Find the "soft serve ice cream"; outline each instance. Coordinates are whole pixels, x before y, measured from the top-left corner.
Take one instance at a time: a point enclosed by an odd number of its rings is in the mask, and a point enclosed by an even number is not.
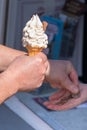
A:
[[[23,46],[27,48],[27,50],[29,46],[29,50],[30,52],[30,48],[35,48],[33,49],[38,48],[38,49],[47,48],[48,40],[48,38],[46,34],[45,35],[45,30],[43,28],[43,24],[40,20],[38,15],[36,14],[37,15],[33,15],[31,19],[26,23],[26,25],[23,30],[23,36],[22,40],[23,42]]]

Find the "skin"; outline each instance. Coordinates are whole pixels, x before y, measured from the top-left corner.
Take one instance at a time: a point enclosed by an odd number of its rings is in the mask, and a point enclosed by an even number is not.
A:
[[[71,63],[71,62],[63,60],[49,60],[48,70],[46,71],[48,71],[46,76],[46,80],[50,83],[53,88],[63,88],[69,91],[70,92],[76,94],[74,93],[78,93],[79,89],[79,84],[77,72],[75,70],[72,64]]]
[[[50,83],[52,87],[61,88],[63,89],[64,88],[70,92],[73,93],[78,93],[79,89],[78,77],[76,72],[71,63],[67,61],[49,60],[47,60],[47,58],[43,53],[39,53],[39,54],[33,57],[26,56],[27,53],[13,49],[0,45],[0,57],[3,57],[1,58],[0,59],[0,71],[2,72],[0,75],[0,86],[3,86],[1,87],[0,88],[0,101],[1,103],[12,95],[19,91],[30,91],[36,88],[40,87],[44,80]],[[32,85],[32,89],[31,87]]]
[[[13,49],[10,48],[2,45],[0,45],[0,58],[1,56],[0,61],[0,70],[1,72],[5,70],[5,68],[6,70],[9,65],[16,57],[27,54],[28,53],[24,52]]]
[[[5,48],[5,53],[6,51],[6,49],[9,54],[8,53],[5,57],[4,50],[1,52],[0,53],[1,56],[1,53],[3,58],[0,58],[0,66],[2,73],[0,75],[0,103],[1,103],[8,98],[14,94],[19,91],[30,91],[41,86],[45,77],[45,75],[47,67],[47,57],[42,53],[40,53],[33,57],[34,56],[30,57],[23,54],[25,53],[21,52],[15,51],[11,49],[12,50],[6,48]],[[7,58],[12,54],[17,55],[15,56],[10,57],[12,58]],[[3,49],[4,49],[2,46],[0,47]],[[19,52],[19,57],[18,55]]]
[[[71,98],[65,103],[61,105],[57,103],[59,103],[61,99],[65,98],[69,93],[70,92],[64,89],[57,90],[59,91],[55,93],[49,97],[49,101],[45,102],[44,103],[44,104],[48,109],[61,111],[64,110],[68,110],[73,108],[86,101],[87,101],[87,84],[80,83],[79,85],[80,89],[80,96],[79,97],[75,99],[76,98]]]

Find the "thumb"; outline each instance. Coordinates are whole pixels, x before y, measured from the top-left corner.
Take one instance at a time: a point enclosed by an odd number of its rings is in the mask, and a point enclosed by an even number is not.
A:
[[[71,93],[76,94],[79,92],[79,87],[73,82],[68,78],[70,77],[66,77],[65,79],[61,84],[63,88],[65,88],[71,92]]]

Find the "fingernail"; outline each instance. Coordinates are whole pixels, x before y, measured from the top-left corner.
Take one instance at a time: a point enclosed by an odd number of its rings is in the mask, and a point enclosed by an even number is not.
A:
[[[79,88],[75,87],[73,87],[73,91],[76,95],[79,91]]]

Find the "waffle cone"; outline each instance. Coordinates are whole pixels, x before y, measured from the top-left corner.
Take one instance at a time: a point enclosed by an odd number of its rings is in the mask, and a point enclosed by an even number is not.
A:
[[[28,45],[26,46],[28,47],[26,47],[28,51],[28,56],[34,56],[43,50],[44,49],[37,46],[33,47],[32,47]]]
[[[45,21],[42,22],[43,26],[43,30],[46,31],[46,29],[48,25],[49,24]]]

